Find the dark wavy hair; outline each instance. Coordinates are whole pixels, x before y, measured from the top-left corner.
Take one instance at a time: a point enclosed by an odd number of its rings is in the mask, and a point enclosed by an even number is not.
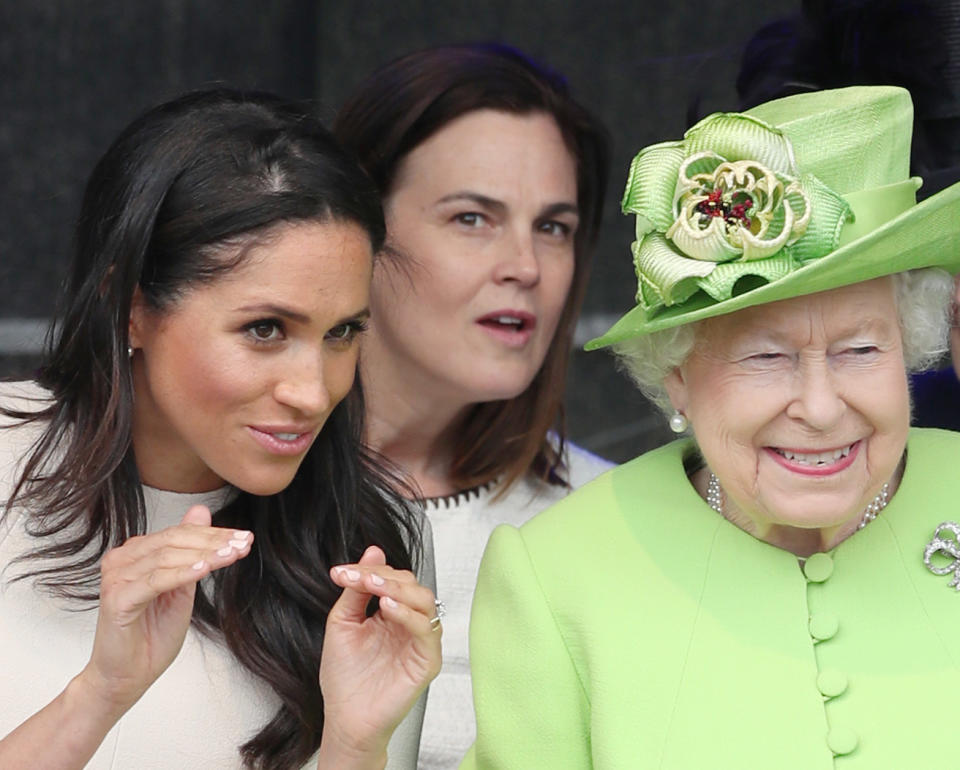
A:
[[[77,231],[75,256],[39,381],[53,395],[49,407],[36,413],[6,411],[9,416],[45,426],[8,503],[30,511],[29,531],[40,543],[29,555],[29,573],[40,588],[78,601],[98,599],[98,564],[105,551],[147,530],[144,500],[131,441],[133,388],[127,345],[132,297],[138,286],[149,306],[159,312],[172,308],[189,287],[215,281],[245,259],[244,245],[281,223],[309,221],[355,223],[367,233],[375,253],[384,241],[383,215],[376,187],[306,110],[267,94],[220,89],[189,94],[147,112],[125,129],[96,166],[85,190]],[[251,556],[213,575],[212,590],[197,591],[193,621],[203,632],[222,640],[248,670],[268,683],[283,702],[273,718],[240,750],[247,765],[258,768],[298,767],[319,747],[323,721],[323,703],[317,678],[326,617],[339,592],[327,574],[332,564],[356,561],[369,543],[381,545],[391,565],[410,569],[420,557],[418,531],[407,507],[394,491],[399,484],[360,450],[363,406],[359,383],[331,415],[288,488],[271,496],[257,496],[241,491],[214,516],[214,525],[253,530],[257,541]]]
[[[349,150],[353,151],[385,197],[389,196],[400,164],[412,150],[457,118],[477,110],[490,109],[515,114],[545,113],[554,119],[576,163],[580,223],[575,236],[575,268],[569,296],[541,368],[528,388],[516,398],[475,404],[459,428],[450,472],[453,483],[462,490],[502,477],[502,491],[528,471],[554,484],[567,484],[562,463],[565,430],[563,410],[567,364],[601,221],[610,157],[608,134],[598,120],[572,98],[564,78],[512,48],[500,45],[458,45],[428,49],[397,58],[369,77],[343,106],[334,123],[334,135]],[[547,435],[552,431],[559,441],[551,442]]]

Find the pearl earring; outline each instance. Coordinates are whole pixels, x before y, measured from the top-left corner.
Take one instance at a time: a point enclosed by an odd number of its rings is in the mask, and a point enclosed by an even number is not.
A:
[[[127,348],[128,358],[132,358],[134,354],[134,349],[132,345],[128,345]]]
[[[669,419],[669,426],[672,432],[679,434],[685,432],[689,426],[689,422],[684,414],[677,410],[673,414]]]

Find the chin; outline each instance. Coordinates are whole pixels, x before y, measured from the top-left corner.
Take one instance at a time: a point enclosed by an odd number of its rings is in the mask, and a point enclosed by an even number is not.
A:
[[[271,496],[284,490],[292,483],[295,473],[271,474],[260,472],[259,473],[237,474],[224,478],[233,486],[247,493],[257,496]]]
[[[521,395],[527,390],[534,378],[536,372],[531,373],[525,372],[516,376],[510,377],[499,376],[485,381],[477,382],[475,378],[470,384],[470,390],[473,394],[471,401],[475,403],[513,399]]]

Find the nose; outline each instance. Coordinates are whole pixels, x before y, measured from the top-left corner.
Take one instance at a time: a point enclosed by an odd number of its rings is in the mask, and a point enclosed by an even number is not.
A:
[[[287,359],[283,365],[283,374],[274,387],[274,398],[279,402],[296,410],[306,416],[316,416],[325,414],[331,409],[332,401],[327,382],[324,355],[314,350],[302,352],[293,359]]]
[[[535,286],[540,281],[540,266],[532,233],[515,232],[510,236],[502,239],[501,246],[502,252],[498,257],[494,270],[494,280],[498,283],[515,283],[526,288]]]
[[[799,365],[795,378],[795,391],[786,412],[792,418],[798,420],[819,431],[828,431],[837,426],[845,413],[847,406],[827,361],[821,359],[814,361],[805,361]]]

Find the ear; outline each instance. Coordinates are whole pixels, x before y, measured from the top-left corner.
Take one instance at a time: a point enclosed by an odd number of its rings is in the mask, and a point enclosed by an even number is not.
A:
[[[688,389],[684,374],[681,367],[676,367],[667,375],[663,382],[665,388],[671,403],[675,410],[685,414],[688,402]]]
[[[141,348],[143,345],[147,318],[146,320],[147,310],[145,300],[139,286],[137,286],[132,297],[130,314],[128,324],[128,335],[129,345],[133,348]]]

